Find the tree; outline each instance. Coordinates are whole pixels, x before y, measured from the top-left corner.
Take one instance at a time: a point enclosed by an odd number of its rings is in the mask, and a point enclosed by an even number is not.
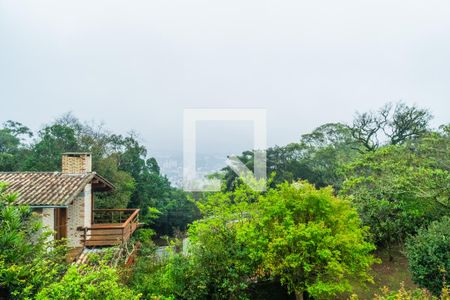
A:
[[[407,258],[414,282],[420,286],[426,288],[436,295],[440,294],[443,288],[449,288],[450,286],[446,279],[450,270],[450,218],[445,216],[442,220],[433,222],[426,228],[420,229],[417,235],[407,240],[406,247]]]
[[[361,145],[352,136],[350,128],[347,125],[339,123],[327,123],[315,129],[309,134],[302,135],[301,142],[302,148],[305,149],[302,162],[310,172],[295,179],[302,179],[314,184],[317,187],[324,187],[329,185],[333,186],[336,190],[340,190],[343,180],[341,170],[344,165],[352,161],[359,156],[359,152]]]
[[[80,150],[76,139],[75,132],[72,128],[57,124],[46,127],[39,132],[39,141],[34,145],[33,145],[31,154],[25,162],[24,169],[28,171],[53,171],[61,169],[61,154],[65,152],[75,152]]]
[[[279,277],[282,283],[295,293],[297,299],[302,299],[306,294],[315,297],[331,297],[337,294],[352,289],[348,278],[357,278],[363,281],[370,281],[371,279],[367,272],[375,261],[371,253],[375,248],[371,243],[367,242],[367,229],[361,227],[361,222],[356,211],[351,207],[350,203],[334,196],[331,188],[325,188],[318,190],[306,182],[298,182],[291,184],[283,184],[274,189],[269,190],[266,195],[259,198],[255,208],[251,213],[251,221],[243,223],[242,236],[248,243],[253,258],[261,261],[262,271],[273,278]]]
[[[428,110],[419,108],[415,106],[407,106],[405,103],[399,102],[395,106],[391,103],[386,104],[376,113],[370,112],[362,113],[358,113],[352,124],[351,129],[352,135],[358,142],[362,144],[366,151],[373,151],[380,147],[383,142],[387,140],[387,144],[397,145],[405,142],[405,141],[419,137],[428,131],[428,124],[432,117]]]
[[[171,188],[170,195],[167,199],[161,199],[167,201],[158,201],[155,206],[160,211],[160,215],[156,223],[152,227],[160,234],[172,235],[177,231],[186,231],[189,225],[195,220],[200,219],[201,215],[195,203],[185,191],[175,188]]]
[[[450,171],[450,125],[441,125],[439,130],[430,132],[424,135],[419,139],[412,141],[408,143],[408,147],[413,150],[421,157],[425,160],[434,168]]]
[[[95,208],[126,208],[128,205],[131,197],[136,189],[136,183],[133,177],[127,172],[119,170],[118,159],[119,154],[114,153],[106,157],[102,158],[95,162],[94,167],[96,172],[97,172],[106,178],[114,184],[115,190],[109,193],[99,193],[96,195]]]
[[[23,143],[26,138],[30,138],[32,134],[29,128],[18,122],[12,121],[10,120],[5,123],[2,129],[0,129],[0,171],[13,171],[19,168],[22,162],[25,158],[27,154],[28,150],[23,144]]]
[[[188,231],[189,241],[188,255],[189,259],[189,266],[188,270],[189,278],[185,285],[189,299],[196,299],[200,297],[204,299],[247,299],[247,289],[251,281],[251,277],[256,275],[257,262],[251,258],[251,251],[246,240],[241,237],[241,226],[240,222],[245,214],[246,204],[248,200],[246,193],[242,193],[242,188],[231,194],[215,194],[210,196],[207,205],[202,207],[207,218],[195,222],[190,226]],[[226,207],[225,203],[231,204],[229,195],[232,195],[234,205]],[[237,199],[242,195],[245,199]],[[213,203],[220,204],[216,207]]]
[[[444,165],[443,159],[448,160],[449,149],[448,144],[443,142],[440,135],[430,134],[416,140],[400,145],[385,146],[375,151],[367,153],[347,166],[345,170],[346,179],[341,194],[346,196],[350,196],[362,219],[364,224],[370,227],[375,242],[379,245],[389,248],[394,244],[401,243],[410,234],[414,234],[418,228],[438,219],[450,212],[450,174],[448,170],[439,168]]]

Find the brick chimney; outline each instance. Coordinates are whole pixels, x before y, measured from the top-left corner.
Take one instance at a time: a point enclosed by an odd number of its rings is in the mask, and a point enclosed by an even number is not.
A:
[[[62,173],[71,174],[77,174],[91,172],[92,170],[92,158],[90,153],[80,153],[73,152],[69,153],[62,153]]]

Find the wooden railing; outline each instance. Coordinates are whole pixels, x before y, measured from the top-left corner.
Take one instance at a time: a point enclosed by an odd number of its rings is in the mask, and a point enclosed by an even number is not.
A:
[[[109,246],[122,244],[128,240],[139,225],[139,209],[95,209],[93,212],[93,224],[89,227],[83,228],[83,241],[85,246]]]
[[[133,213],[135,213],[137,209],[93,209],[92,212],[93,224],[117,224],[117,223],[121,224],[131,217]]]

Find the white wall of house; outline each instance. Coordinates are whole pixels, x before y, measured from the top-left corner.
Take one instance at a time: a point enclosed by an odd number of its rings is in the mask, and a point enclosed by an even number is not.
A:
[[[40,212],[42,219],[43,226],[49,230],[53,231],[55,230],[54,226],[55,222],[55,219],[54,208],[42,208],[40,211]],[[51,235],[49,236],[49,240],[53,240],[55,236]]]
[[[80,226],[81,227],[91,226],[91,185],[87,184],[83,192],[68,205],[67,212],[67,238],[69,247],[79,247],[83,246],[83,231],[77,230]]]
[[[70,203],[67,208],[67,238],[69,247],[81,247],[81,241],[83,232],[76,229],[79,227],[83,227],[84,223],[84,197],[79,196]]]
[[[85,202],[84,210],[85,208],[84,217],[84,226],[89,228],[92,223],[92,219],[91,221],[92,215],[92,211],[91,213],[92,207],[92,189],[91,184],[87,184],[84,191],[84,204]]]

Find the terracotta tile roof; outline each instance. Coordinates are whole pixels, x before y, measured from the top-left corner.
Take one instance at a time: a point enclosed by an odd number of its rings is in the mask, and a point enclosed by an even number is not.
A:
[[[63,206],[67,205],[78,195],[82,192],[86,184],[93,182],[100,182],[110,190],[114,187],[103,178],[95,173],[71,174],[66,174],[59,172],[0,172],[0,182],[8,182],[7,193],[18,193],[18,198],[15,203],[18,204],[25,204],[33,206]]]

